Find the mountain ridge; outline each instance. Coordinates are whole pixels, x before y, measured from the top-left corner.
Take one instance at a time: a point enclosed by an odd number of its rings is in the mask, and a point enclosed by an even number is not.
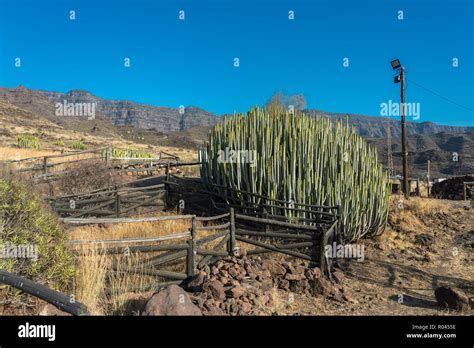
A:
[[[15,88],[0,87],[0,98],[25,109],[59,122],[63,122],[55,116],[55,104],[65,100],[69,103],[95,103],[98,116],[108,119],[116,126],[124,125],[144,129],[154,129],[161,132],[172,132],[188,130],[194,127],[203,127],[212,126],[220,122],[225,115],[220,116],[196,106],[186,106],[181,114],[179,108],[153,105],[135,102],[130,100],[112,99],[101,98],[86,90],[80,89],[74,89],[67,92],[59,92],[29,89],[23,86]],[[389,123],[392,137],[401,137],[401,126],[398,118],[387,118],[379,116],[374,116],[355,114],[330,112],[314,109],[304,110],[310,115],[338,120],[347,121],[362,136],[370,138],[387,137],[387,126]],[[443,132],[453,134],[474,132],[474,127],[468,126],[455,126],[441,125],[430,121],[420,122],[413,122],[407,121],[407,135],[424,134],[435,134]]]

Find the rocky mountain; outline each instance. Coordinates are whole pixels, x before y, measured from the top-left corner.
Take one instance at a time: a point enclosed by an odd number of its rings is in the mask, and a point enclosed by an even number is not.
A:
[[[56,121],[61,122],[62,118],[56,116],[56,103],[95,103],[95,110],[97,116],[107,119],[117,126],[125,125],[143,129],[153,129],[164,132],[185,130],[198,126],[211,126],[219,122],[219,118],[215,115],[197,107],[190,106],[183,109],[183,113],[177,108],[161,107],[143,104],[125,100],[111,100],[98,97],[87,91],[81,90],[73,90],[66,93],[34,90],[31,90],[21,86],[17,88],[0,88],[0,99],[22,108],[36,113]]]
[[[179,108],[175,108],[155,106],[124,100],[111,100],[98,97],[87,91],[81,90],[73,90],[66,93],[34,90],[21,86],[17,88],[0,88],[0,100],[7,101],[14,105],[59,122],[64,120],[55,116],[55,104],[64,102],[73,103],[96,103],[96,112],[98,116],[109,120],[112,124],[117,126],[121,125],[130,126],[142,129],[155,129],[162,132],[179,131],[187,130],[196,127],[204,127],[214,125],[221,121],[220,117],[200,108],[191,106],[183,108],[185,112],[181,114]],[[387,124],[390,123],[392,138],[400,137],[401,131],[400,123],[398,118],[389,119],[382,117],[351,114],[332,113],[318,110],[306,110],[308,114],[344,121],[348,120],[349,124],[355,127],[360,135],[371,138],[386,137]],[[442,132],[452,134],[474,132],[474,127],[459,127],[439,125],[431,122],[407,122],[407,129],[408,135],[421,134],[436,134]]]
[[[350,125],[355,127],[361,136],[373,138],[378,137],[386,138],[387,132],[387,125],[390,124],[391,136],[394,138],[401,137],[401,126],[399,117],[393,118],[389,118],[378,116],[370,116],[351,114],[332,113],[318,110],[306,110],[306,112],[312,115],[323,117],[327,117],[334,120],[341,120],[345,122],[347,120]],[[432,122],[407,122],[407,135],[422,134],[428,135],[440,133],[442,132],[450,134],[474,132],[474,127],[463,127],[439,125]]]
[[[430,168],[432,177],[443,177],[457,175],[463,175],[474,173],[474,132],[460,133],[448,133],[443,132],[435,134],[413,134],[407,137],[409,154],[408,158],[410,171],[410,176],[422,178],[426,177],[428,159],[431,163]],[[400,137],[392,138],[392,153],[395,174],[402,174],[402,149]],[[387,164],[387,143],[385,138],[377,137],[379,138],[365,138],[369,143],[377,147],[379,158],[385,167]]]

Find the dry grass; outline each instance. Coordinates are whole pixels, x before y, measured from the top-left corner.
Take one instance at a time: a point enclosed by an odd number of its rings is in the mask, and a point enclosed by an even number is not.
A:
[[[89,248],[81,248],[82,256],[77,259],[78,269],[78,276],[75,281],[76,294],[77,300],[86,305],[89,310],[92,314],[100,314],[104,313],[104,305],[100,300],[103,294],[104,287],[99,285],[105,284],[107,272],[110,268],[110,260],[107,256]]]
[[[138,314],[140,307],[135,304],[140,303],[151,296],[149,289],[158,282],[163,281],[157,277],[144,274],[139,270],[135,273],[124,272],[128,267],[135,267],[161,254],[159,252],[145,253],[127,253],[112,255],[104,255],[98,251],[105,245],[95,244],[95,245],[79,247],[77,261],[80,266],[76,281],[77,287],[76,295],[78,300],[88,306],[94,314],[114,314],[118,315],[131,314]],[[104,240],[161,236],[188,231],[191,226],[191,219],[180,220],[102,225],[88,225],[71,228],[68,232],[68,240]],[[185,272],[185,258],[183,258],[159,268],[177,272]],[[181,244],[188,238],[154,243],[154,245],[171,244]],[[217,233],[214,231],[198,231],[198,238]],[[214,241],[206,244],[206,248],[213,248],[219,241]],[[157,215],[171,215],[171,212],[163,212]],[[198,228],[203,223],[197,222]]]
[[[27,158],[42,156],[46,156],[60,154],[60,151],[44,150],[36,150],[19,148],[11,147],[0,147],[0,160],[17,160]]]
[[[161,236],[175,233],[188,231],[191,225],[191,219],[184,219],[182,220],[176,220],[148,222],[99,225],[86,225],[72,228],[68,230],[68,238],[71,240],[93,240],[114,239],[118,239],[140,237],[146,237]],[[154,216],[167,216],[172,215],[170,212],[156,212]]]

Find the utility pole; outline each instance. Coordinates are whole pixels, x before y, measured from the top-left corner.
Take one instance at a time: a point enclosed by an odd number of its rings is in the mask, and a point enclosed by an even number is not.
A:
[[[406,126],[405,103],[405,70],[403,66],[401,66],[401,71],[400,75],[401,83],[401,109],[402,113],[401,117],[402,135],[402,144],[403,166],[403,175],[404,185],[403,189],[406,200],[409,198],[410,190],[408,182],[408,150],[406,134]]]
[[[393,161],[391,143],[391,129],[390,120],[387,120],[387,125],[386,129],[387,135],[387,161],[389,176],[392,176],[393,174]]]
[[[428,160],[427,165],[427,196],[429,199],[430,195],[430,160]]]

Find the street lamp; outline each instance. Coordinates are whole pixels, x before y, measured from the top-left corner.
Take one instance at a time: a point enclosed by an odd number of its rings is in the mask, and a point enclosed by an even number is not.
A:
[[[402,67],[401,66],[399,59],[396,59],[391,61],[391,65],[393,70],[396,70]]]
[[[410,193],[408,181],[408,151],[406,135],[406,127],[405,104],[405,70],[398,59],[391,60],[392,69],[400,73],[394,78],[394,83],[401,83],[401,117],[402,139],[402,145],[403,167],[403,191],[406,199],[408,199]]]

